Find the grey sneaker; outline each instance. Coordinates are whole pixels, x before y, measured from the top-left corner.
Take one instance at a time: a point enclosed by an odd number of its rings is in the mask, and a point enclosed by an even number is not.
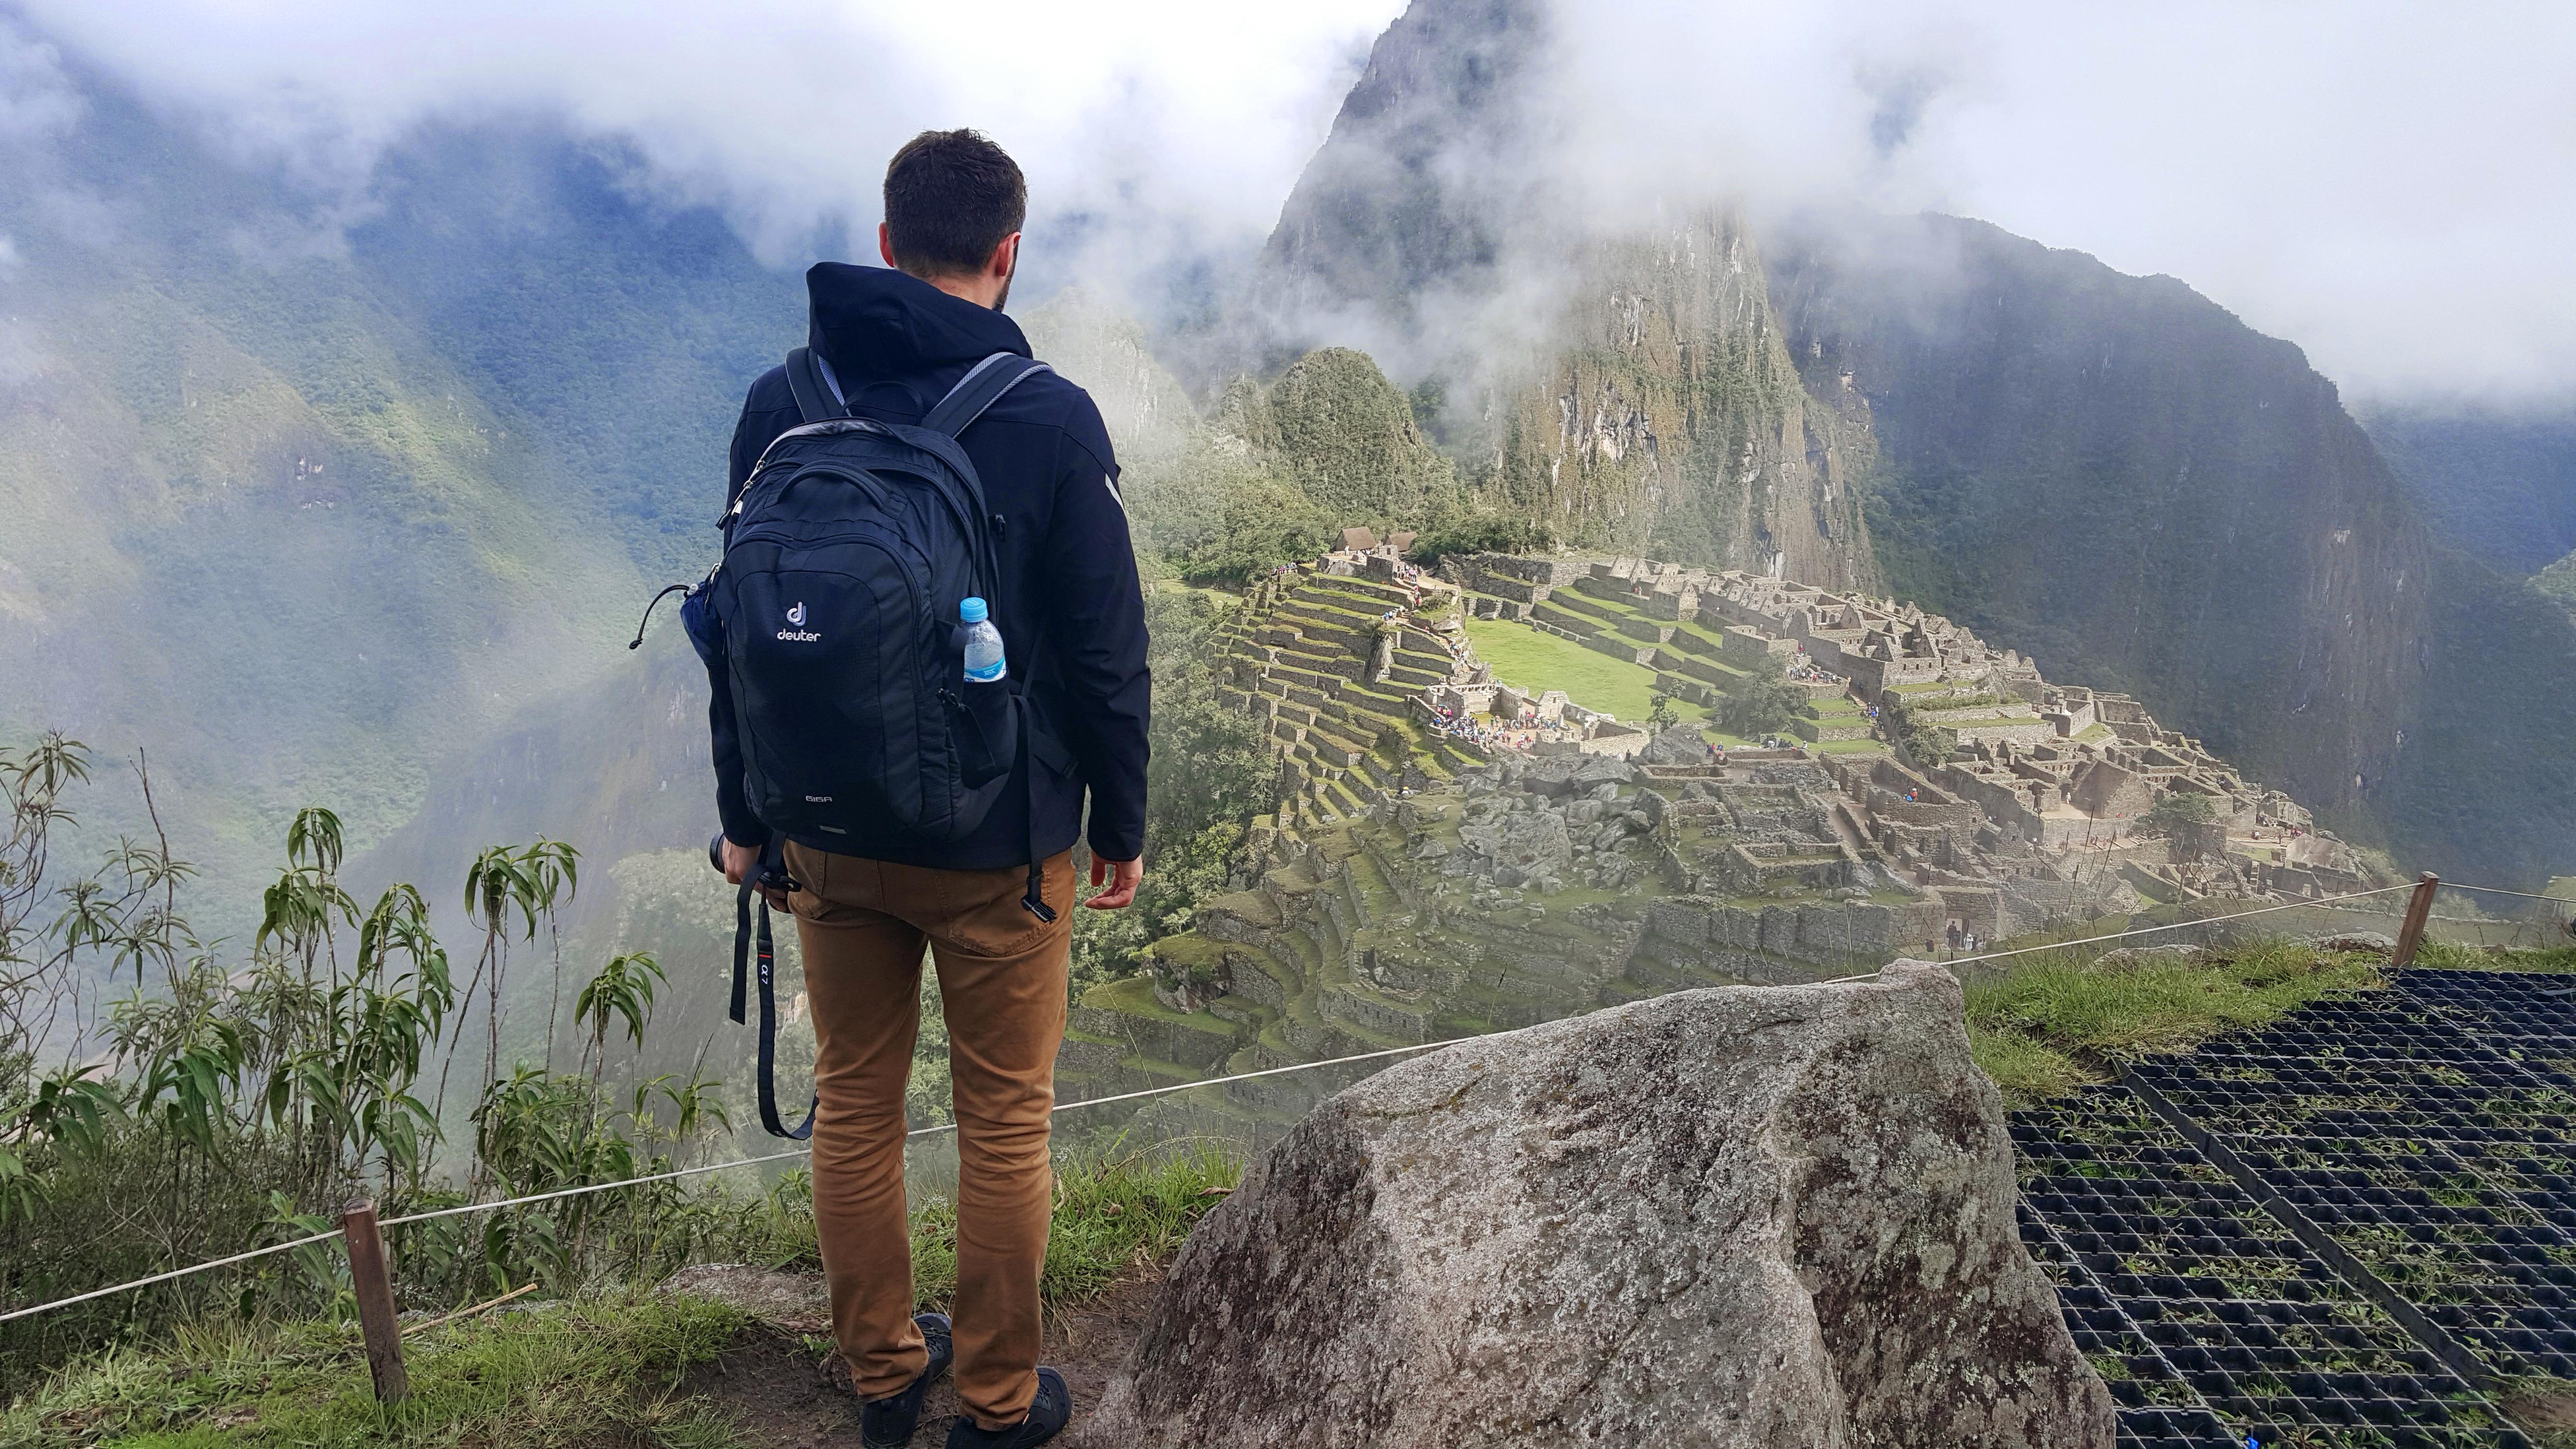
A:
[[[913,1438],[926,1394],[931,1384],[949,1371],[953,1358],[952,1322],[947,1316],[936,1313],[916,1314],[914,1321],[926,1340],[928,1359],[923,1372],[899,1394],[866,1402],[862,1408],[862,1441],[867,1449],[904,1449]]]
[[[977,1426],[970,1415],[962,1414],[953,1423],[947,1442],[947,1449],[1032,1449],[1053,1439],[1069,1421],[1072,1404],[1069,1390],[1059,1371],[1050,1367],[1037,1368],[1038,1391],[1023,1422],[1000,1430],[986,1430]]]

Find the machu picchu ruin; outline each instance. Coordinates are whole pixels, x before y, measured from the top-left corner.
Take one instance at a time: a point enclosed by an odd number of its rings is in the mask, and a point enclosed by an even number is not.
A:
[[[1230,891],[1202,903],[1190,928],[1146,948],[1146,972],[1091,990],[1078,1005],[1058,1074],[1068,1097],[1102,1095],[1518,1027],[1693,986],[1807,981],[1872,969],[1901,955],[1957,960],[1995,942],[2112,918],[2173,918],[2213,901],[2311,901],[2389,883],[2385,869],[2122,694],[2048,683],[2030,659],[1911,605],[1764,576],[1601,556],[1450,555],[1428,570],[1404,560],[1411,539],[1352,528],[1330,553],[1254,580],[1224,622],[1221,700],[1259,721],[1277,758],[1277,810],[1254,821]],[[1296,1076],[1227,1084],[1190,1107],[1284,1127],[1332,1084]],[[1776,728],[1729,734],[1728,701],[1769,688],[1789,710]]]

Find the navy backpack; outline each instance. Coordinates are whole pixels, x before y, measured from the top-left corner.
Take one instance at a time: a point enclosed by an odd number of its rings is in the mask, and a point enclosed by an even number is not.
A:
[[[688,587],[681,617],[693,644],[731,693],[749,807],[772,832],[763,875],[777,884],[781,839],[884,833],[886,822],[927,843],[961,840],[986,818],[1024,752],[1065,773],[1072,760],[1035,718],[1025,692],[1028,660],[999,683],[965,682],[959,604],[981,596],[997,621],[1026,602],[1003,598],[994,536],[1002,528],[957,437],[1001,395],[1047,365],[1009,352],[985,357],[914,426],[852,416],[809,348],[796,349],[784,367],[803,422],[770,443],[723,519],[723,559],[703,583]],[[807,1137],[813,1118],[792,1132],[779,1125],[770,1075],[774,1046],[771,931],[764,897],[756,931],[761,1020],[759,1100],[765,1126],[777,1136]],[[755,882],[740,891],[731,1019],[743,1022]],[[1052,923],[1034,838],[1024,908]]]

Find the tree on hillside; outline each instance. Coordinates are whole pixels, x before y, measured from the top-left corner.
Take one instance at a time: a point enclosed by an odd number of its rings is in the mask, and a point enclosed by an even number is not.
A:
[[[2167,794],[2152,807],[2144,818],[2144,823],[2149,829],[2169,834],[2211,822],[2215,817],[2215,807],[2210,797],[2193,792],[2179,790]]]
[[[1329,546],[1338,522],[1262,454],[1234,437],[1202,429],[1186,446],[1169,455],[1141,461],[1123,474],[1121,484],[1140,550],[1163,557],[1191,583],[1241,582],[1279,565],[1313,557]]]
[[[1928,769],[1946,760],[1959,744],[1956,732],[1944,726],[1915,721],[1907,726],[1904,738],[1907,751],[1919,768]]]
[[[1436,517],[1421,532],[1406,556],[1413,562],[1430,567],[1448,555],[1484,552],[1529,553],[1552,551],[1558,543],[1552,529],[1543,521],[1492,511],[1479,510]]]
[[[1780,676],[1746,676],[1725,693],[1718,710],[1719,725],[1730,733],[1747,738],[1786,730],[1806,704],[1806,692]]]

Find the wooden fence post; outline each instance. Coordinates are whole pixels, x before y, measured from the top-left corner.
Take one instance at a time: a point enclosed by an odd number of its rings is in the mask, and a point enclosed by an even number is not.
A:
[[[389,1276],[373,1202],[363,1201],[350,1204],[343,1213],[342,1227],[375,1396],[382,1403],[394,1403],[408,1396],[408,1381]]]
[[[2428,872],[2421,875],[2410,897],[2405,917],[2391,961],[2393,967],[2402,968],[2410,966],[2420,944],[2439,883],[2438,875]]]

